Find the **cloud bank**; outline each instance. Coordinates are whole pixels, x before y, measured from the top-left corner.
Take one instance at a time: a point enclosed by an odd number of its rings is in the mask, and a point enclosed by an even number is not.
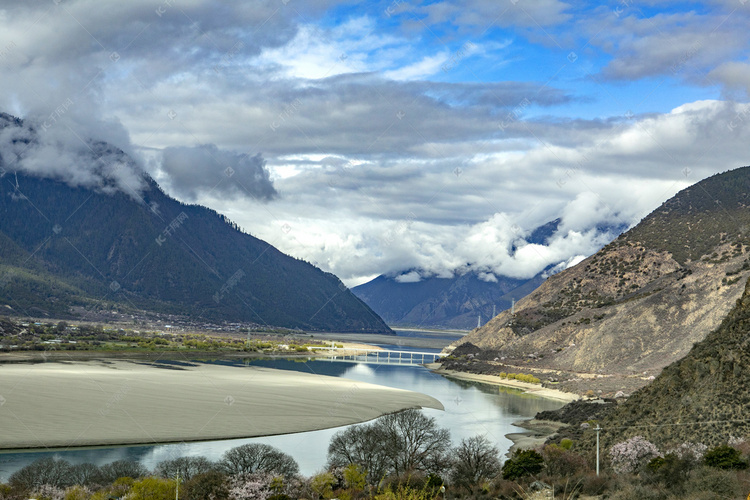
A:
[[[747,164],[750,76],[748,56],[750,6],[727,0],[689,4],[613,2],[499,2],[487,0],[340,2],[251,2],[69,0],[0,1],[0,71],[13,77],[0,79],[0,108],[34,124],[34,140],[24,130],[3,130],[0,143],[4,164],[78,185],[138,192],[140,165],[176,197],[212,207],[287,253],[314,262],[353,284],[382,273],[418,279],[406,271],[418,269],[425,275],[448,276],[471,269],[490,281],[500,275],[527,277],[551,266],[567,266],[603,245],[616,228],[634,224],[681,188],[715,173]],[[544,244],[529,244],[525,238],[539,225],[561,217],[559,231]],[[102,140],[131,155],[132,163],[96,145]]]

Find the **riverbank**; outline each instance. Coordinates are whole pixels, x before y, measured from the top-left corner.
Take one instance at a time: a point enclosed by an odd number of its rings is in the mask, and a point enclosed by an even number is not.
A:
[[[492,375],[485,375],[462,372],[452,370],[442,369],[440,363],[433,363],[424,365],[434,373],[448,377],[466,380],[481,382],[489,384],[516,388],[521,389],[526,393],[557,400],[565,402],[570,402],[580,399],[579,395],[544,387],[540,385],[507,379]]]
[[[546,440],[560,430],[568,425],[563,423],[550,421],[538,420],[533,418],[531,419],[518,421],[511,424],[526,430],[515,433],[506,434],[505,437],[511,440],[513,444],[508,451],[507,455],[510,456],[516,449],[534,449],[543,445]]]
[[[159,365],[121,360],[100,360],[34,364],[0,364],[0,426],[4,431],[2,449],[59,448],[105,445],[148,444],[212,440],[275,435],[331,428],[370,420],[387,413],[418,407],[444,409],[437,399],[419,393],[334,377],[256,367],[231,367],[208,364]]]
[[[363,343],[347,342],[336,342],[344,347],[335,351],[322,349],[301,352],[290,350],[280,350],[265,352],[237,350],[166,349],[80,350],[64,350],[60,349],[19,351],[0,353],[0,366],[4,363],[40,363],[52,361],[85,361],[101,359],[119,359],[152,361],[157,360],[180,360],[188,362],[198,359],[247,359],[272,358],[299,358],[340,356],[348,350],[354,351],[365,349],[381,350],[378,346]]]

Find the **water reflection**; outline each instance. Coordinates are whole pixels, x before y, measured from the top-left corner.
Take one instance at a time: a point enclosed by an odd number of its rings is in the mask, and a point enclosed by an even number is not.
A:
[[[275,360],[211,361],[217,363],[233,365],[242,370],[245,364],[333,376],[425,393],[438,399],[445,406],[445,411],[426,409],[424,413],[435,418],[438,424],[449,429],[453,443],[477,434],[485,434],[504,453],[512,444],[504,435],[520,430],[510,424],[515,421],[532,416],[541,411],[559,408],[563,403],[523,393],[517,389],[493,386],[476,382],[445,378],[419,366],[380,365],[351,362],[333,362],[322,359],[308,360]],[[90,462],[100,464],[122,459],[138,460],[151,470],[161,461],[182,456],[204,456],[211,460],[217,460],[230,448],[253,442],[265,443],[274,446],[291,455],[298,461],[303,474],[311,475],[324,468],[328,445],[332,436],[343,427],[281,436],[159,445],[11,453],[0,454],[0,480],[6,481],[12,472],[44,456],[56,456],[74,463]]]

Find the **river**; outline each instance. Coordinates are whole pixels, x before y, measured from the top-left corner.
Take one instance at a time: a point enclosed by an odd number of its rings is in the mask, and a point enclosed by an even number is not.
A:
[[[461,440],[481,433],[495,443],[503,454],[513,444],[504,435],[520,431],[511,422],[534,416],[537,412],[561,407],[565,403],[522,393],[514,389],[446,378],[417,365],[374,364],[331,360],[317,358],[308,360],[259,359],[242,362],[221,362],[236,365],[239,371],[249,364],[288,370],[304,371],[420,392],[437,398],[445,406],[445,411],[426,409],[425,414],[436,419],[438,425],[450,429],[453,444],[458,444]],[[0,453],[0,481],[6,481],[14,471],[42,457],[53,456],[65,459],[72,463],[92,462],[100,465],[119,459],[137,460],[151,470],[161,461],[184,456],[204,456],[211,460],[218,460],[227,449],[248,443],[257,442],[272,445],[293,456],[298,461],[302,475],[311,475],[322,470],[325,464],[329,440],[340,428],[269,437],[159,445],[115,447],[46,451]],[[389,347],[405,350],[440,351],[436,349],[408,347],[403,342]]]

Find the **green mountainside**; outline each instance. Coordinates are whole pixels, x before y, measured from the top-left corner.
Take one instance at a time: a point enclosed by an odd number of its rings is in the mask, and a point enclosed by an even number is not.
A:
[[[178,315],[197,321],[238,321],[270,326],[313,330],[390,333],[388,326],[365,304],[350,292],[335,275],[324,272],[308,263],[285,255],[269,244],[243,232],[223,216],[205,207],[184,204],[167,196],[152,179],[146,179],[147,186],[138,199],[117,191],[106,192],[70,186],[60,181],[29,176],[14,172],[11,160],[0,158],[0,248],[0,313],[61,318],[85,315],[87,310],[106,309],[123,312],[146,311]]]

